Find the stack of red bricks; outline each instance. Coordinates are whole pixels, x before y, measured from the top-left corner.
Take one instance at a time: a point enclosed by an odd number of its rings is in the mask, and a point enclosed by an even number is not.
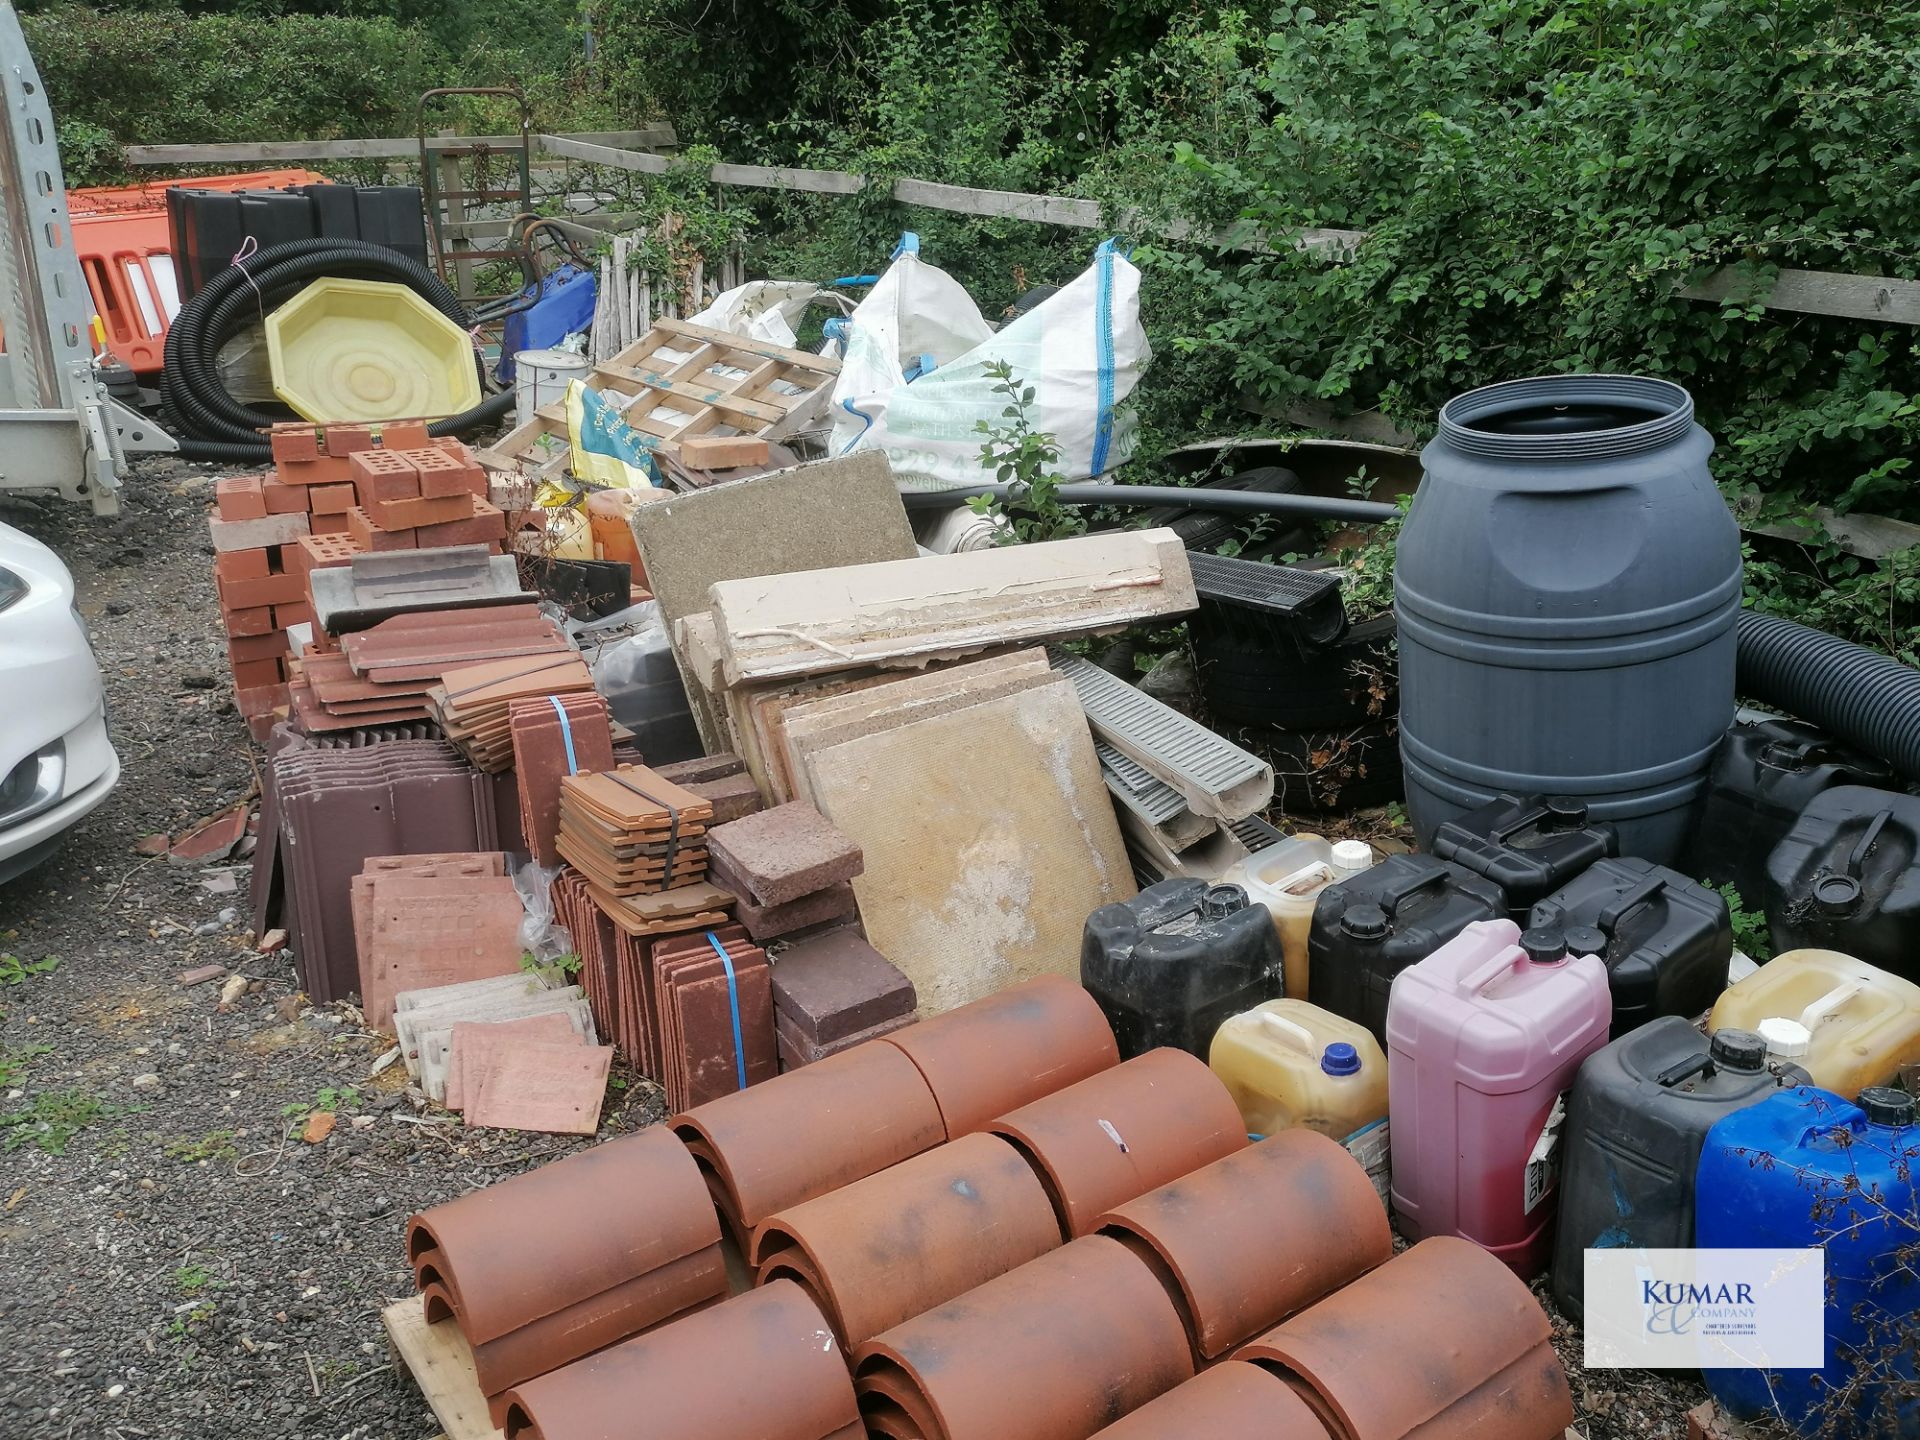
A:
[[[347,529],[359,549],[368,552],[476,544],[497,548],[506,536],[505,515],[489,502],[486,476],[465,446],[452,442],[457,449],[428,446],[402,450],[389,447],[358,452],[351,456],[351,475],[356,504],[347,511]]]
[[[294,628],[307,625],[304,640],[320,651],[330,646],[326,636],[314,634],[309,574],[315,569],[344,564],[366,551],[472,543],[496,544],[505,537],[504,516],[486,501],[487,481],[469,449],[456,439],[431,440],[423,422],[398,422],[383,426],[290,424],[276,427],[270,438],[274,467],[270,474],[226,477],[216,482],[216,513],[209,525],[216,554],[214,569],[239,708],[257,739],[263,741],[278,715],[286,712]]]

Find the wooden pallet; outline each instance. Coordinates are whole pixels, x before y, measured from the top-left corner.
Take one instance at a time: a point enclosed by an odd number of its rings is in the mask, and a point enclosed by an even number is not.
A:
[[[662,319],[639,341],[593,369],[582,383],[612,399],[630,426],[666,447],[698,435],[735,435],[780,440],[822,418],[840,361],[679,320]],[[569,470],[570,452],[564,400],[545,406],[478,458],[491,472],[523,475],[534,481],[563,478]]]
[[[396,1369],[410,1374],[445,1432],[432,1440],[504,1440],[504,1432],[490,1422],[486,1400],[479,1388],[470,1347],[452,1319],[429,1325],[425,1319],[425,1299],[416,1295],[388,1306],[381,1314]]]

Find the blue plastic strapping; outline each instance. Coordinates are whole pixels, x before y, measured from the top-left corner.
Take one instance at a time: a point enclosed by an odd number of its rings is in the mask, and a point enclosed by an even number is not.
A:
[[[548,695],[548,701],[560,719],[569,775],[578,774],[576,755],[569,718],[559,698],[554,695]]]
[[[727,980],[738,1084],[741,1091],[748,1088],[747,1069],[744,1051],[743,1034],[736,975],[733,964],[725,948],[712,931],[706,931],[706,938],[722,963]]]
[[[1097,408],[1090,476],[1097,477],[1104,473],[1114,430],[1115,354],[1113,330],[1112,301],[1115,241],[1110,238],[1097,248],[1095,257],[1096,279]]]

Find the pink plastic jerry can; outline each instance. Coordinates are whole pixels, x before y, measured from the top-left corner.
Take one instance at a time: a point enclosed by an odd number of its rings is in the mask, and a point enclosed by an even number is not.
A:
[[[1546,1267],[1551,1247],[1566,1093],[1582,1060],[1608,1042],[1611,1002],[1605,963],[1596,955],[1568,955],[1564,933],[1557,929],[1520,930],[1511,920],[1470,923],[1460,935],[1399,975],[1392,984],[1387,1019],[1390,1118],[1393,1138],[1391,1194],[1398,1228],[1412,1240],[1452,1234],[1478,1243],[1528,1281]]]

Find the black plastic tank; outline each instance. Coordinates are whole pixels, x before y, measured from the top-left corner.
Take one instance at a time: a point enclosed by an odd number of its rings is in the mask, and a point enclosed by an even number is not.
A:
[[[1856,750],[1815,727],[1785,718],[1731,726],[1720,745],[1710,775],[1698,826],[1689,845],[1686,869],[1712,886],[1731,884],[1750,907],[1758,909],[1764,901],[1767,858],[1808,803],[1824,791],[1843,785],[1884,786],[1894,782],[1894,772],[1886,762]]]
[[[1324,1009],[1364,1024],[1384,1046],[1389,994],[1395,977],[1460,934],[1470,923],[1504,917],[1508,907],[1500,886],[1459,866],[1424,854],[1401,854],[1321,892],[1309,929],[1309,1000]]]
[[[1205,1059],[1218,1026],[1228,1018],[1283,995],[1284,969],[1278,934],[1265,907],[1251,903],[1242,887],[1177,877],[1151,885],[1131,900],[1098,907],[1086,920],[1081,959],[1081,983],[1098,1002],[1114,1030],[1123,1060],[1168,1045]]]
[[[1618,851],[1671,864],[1690,833],[1716,747],[1734,715],[1735,621],[1742,591],[1739,531],[1707,468],[1714,442],[1693,419],[1693,400],[1683,388],[1661,379],[1603,375],[1540,377],[1485,387],[1448,401],[1422,457],[1425,474],[1398,542],[1395,575],[1401,682],[1401,739],[1410,816],[1421,843],[1429,845],[1439,825],[1509,793],[1573,794],[1618,832]]]
[[[1721,894],[1670,869],[1636,858],[1604,858],[1532,908],[1528,923],[1572,932],[1584,926],[1599,932],[1600,948],[1581,951],[1600,954],[1607,965],[1613,1004],[1611,1036],[1618,1038],[1662,1016],[1696,1017],[1708,1011],[1726,987],[1734,940],[1728,907]]]
[[[1591,819],[1588,806],[1576,797],[1500,795],[1490,803],[1437,827],[1429,849],[1438,858],[1451,861],[1500,885],[1514,919],[1524,924],[1531,907],[1600,859],[1615,854],[1615,835],[1611,825]]]
[[[1906,979],[1920,981],[1920,796],[1859,786],[1839,786],[1814,796],[1768,858],[1765,908],[1776,953],[1805,947],[1840,951]]]
[[[1763,1099],[1782,1085],[1783,1076],[1768,1068],[1766,1043],[1753,1033],[1728,1029],[1708,1039],[1683,1018],[1668,1016],[1648,1024],[1594,1052],[1582,1063],[1568,1098],[1552,1280],[1553,1293],[1562,1312],[1576,1321],[1583,1317],[1584,1249],[1621,1247],[1688,1248],[1693,1244],[1695,1173],[1707,1132],[1720,1118]]]

